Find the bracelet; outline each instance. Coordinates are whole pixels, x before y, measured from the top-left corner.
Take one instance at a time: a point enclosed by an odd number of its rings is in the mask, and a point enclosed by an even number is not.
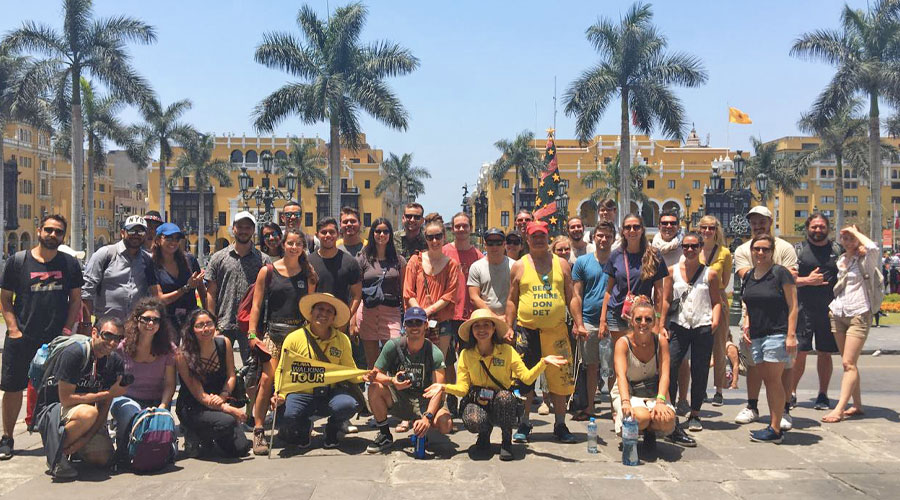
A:
[[[67,327],[63,327],[65,328],[62,328],[62,333],[67,336],[73,335],[72,334],[72,330]]]
[[[656,399],[661,400],[665,403],[666,401],[666,397],[664,395],[660,394],[659,393],[656,397]]]
[[[247,338],[249,339],[247,340],[252,340],[257,339],[257,336],[255,332],[249,332]]]

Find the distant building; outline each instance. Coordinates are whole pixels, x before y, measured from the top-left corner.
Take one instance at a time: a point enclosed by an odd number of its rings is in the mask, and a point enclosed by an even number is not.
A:
[[[111,151],[108,155],[109,161],[115,165],[114,194],[115,220],[112,230],[117,231],[126,218],[131,215],[142,215],[148,210],[147,195],[147,170],[139,168],[137,164],[132,162],[124,151]]]

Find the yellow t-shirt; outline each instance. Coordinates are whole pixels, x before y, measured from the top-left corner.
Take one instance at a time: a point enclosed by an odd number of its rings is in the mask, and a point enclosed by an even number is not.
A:
[[[713,254],[711,263],[706,263],[703,251],[700,255],[700,260],[701,264],[708,265],[709,268],[715,270],[719,277],[721,285],[721,289],[724,290],[732,276],[733,268],[733,260],[732,255],[729,249],[723,245],[719,245],[714,255]]]
[[[559,256],[552,255],[552,270],[547,276],[539,276],[530,255],[526,255],[521,260],[524,266],[522,277],[519,286],[519,301],[517,311],[517,324],[527,328],[536,329],[553,328],[565,323],[566,317],[566,309],[564,287],[564,279]]]
[[[457,382],[453,384],[447,384],[444,389],[447,393],[461,397],[466,395],[472,386],[492,388],[496,390],[507,390],[512,384],[513,380],[518,380],[526,384],[531,384],[546,367],[542,360],[529,370],[513,347],[507,344],[495,344],[492,353],[488,356],[481,356],[476,347],[466,348],[460,354],[457,370]],[[480,363],[483,359],[492,376],[507,387],[498,387],[486,374]]]
[[[330,337],[326,340],[319,339],[310,330],[310,334],[316,342],[330,363],[356,368],[352,353],[351,343],[347,335],[332,327]],[[282,352],[275,374],[274,387],[280,387],[280,382],[282,370],[282,364],[286,358],[285,351],[289,349],[297,354],[318,360],[315,351],[308,345],[305,326],[289,334],[283,343]],[[312,389],[300,393],[312,394]]]

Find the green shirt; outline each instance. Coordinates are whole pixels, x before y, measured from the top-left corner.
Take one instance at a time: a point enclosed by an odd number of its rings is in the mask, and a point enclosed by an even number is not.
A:
[[[425,338],[424,347],[414,354],[409,353],[408,346],[402,349],[402,356],[398,354],[397,343],[401,342],[401,339],[391,339],[384,346],[375,364],[376,368],[385,373],[392,376],[401,371],[414,374],[415,381],[406,391],[417,397],[421,397],[425,389],[434,383],[433,378],[433,373],[426,373],[427,360],[426,358],[429,347],[433,361],[433,370],[445,369],[444,359],[440,349]]]

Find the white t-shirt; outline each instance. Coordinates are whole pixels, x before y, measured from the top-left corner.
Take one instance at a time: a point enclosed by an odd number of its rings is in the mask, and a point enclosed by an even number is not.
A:
[[[473,263],[470,267],[466,286],[478,287],[482,298],[494,314],[504,314],[506,307],[506,302],[508,297],[510,284],[510,270],[514,261],[505,255],[500,264],[490,265],[486,256]]]

